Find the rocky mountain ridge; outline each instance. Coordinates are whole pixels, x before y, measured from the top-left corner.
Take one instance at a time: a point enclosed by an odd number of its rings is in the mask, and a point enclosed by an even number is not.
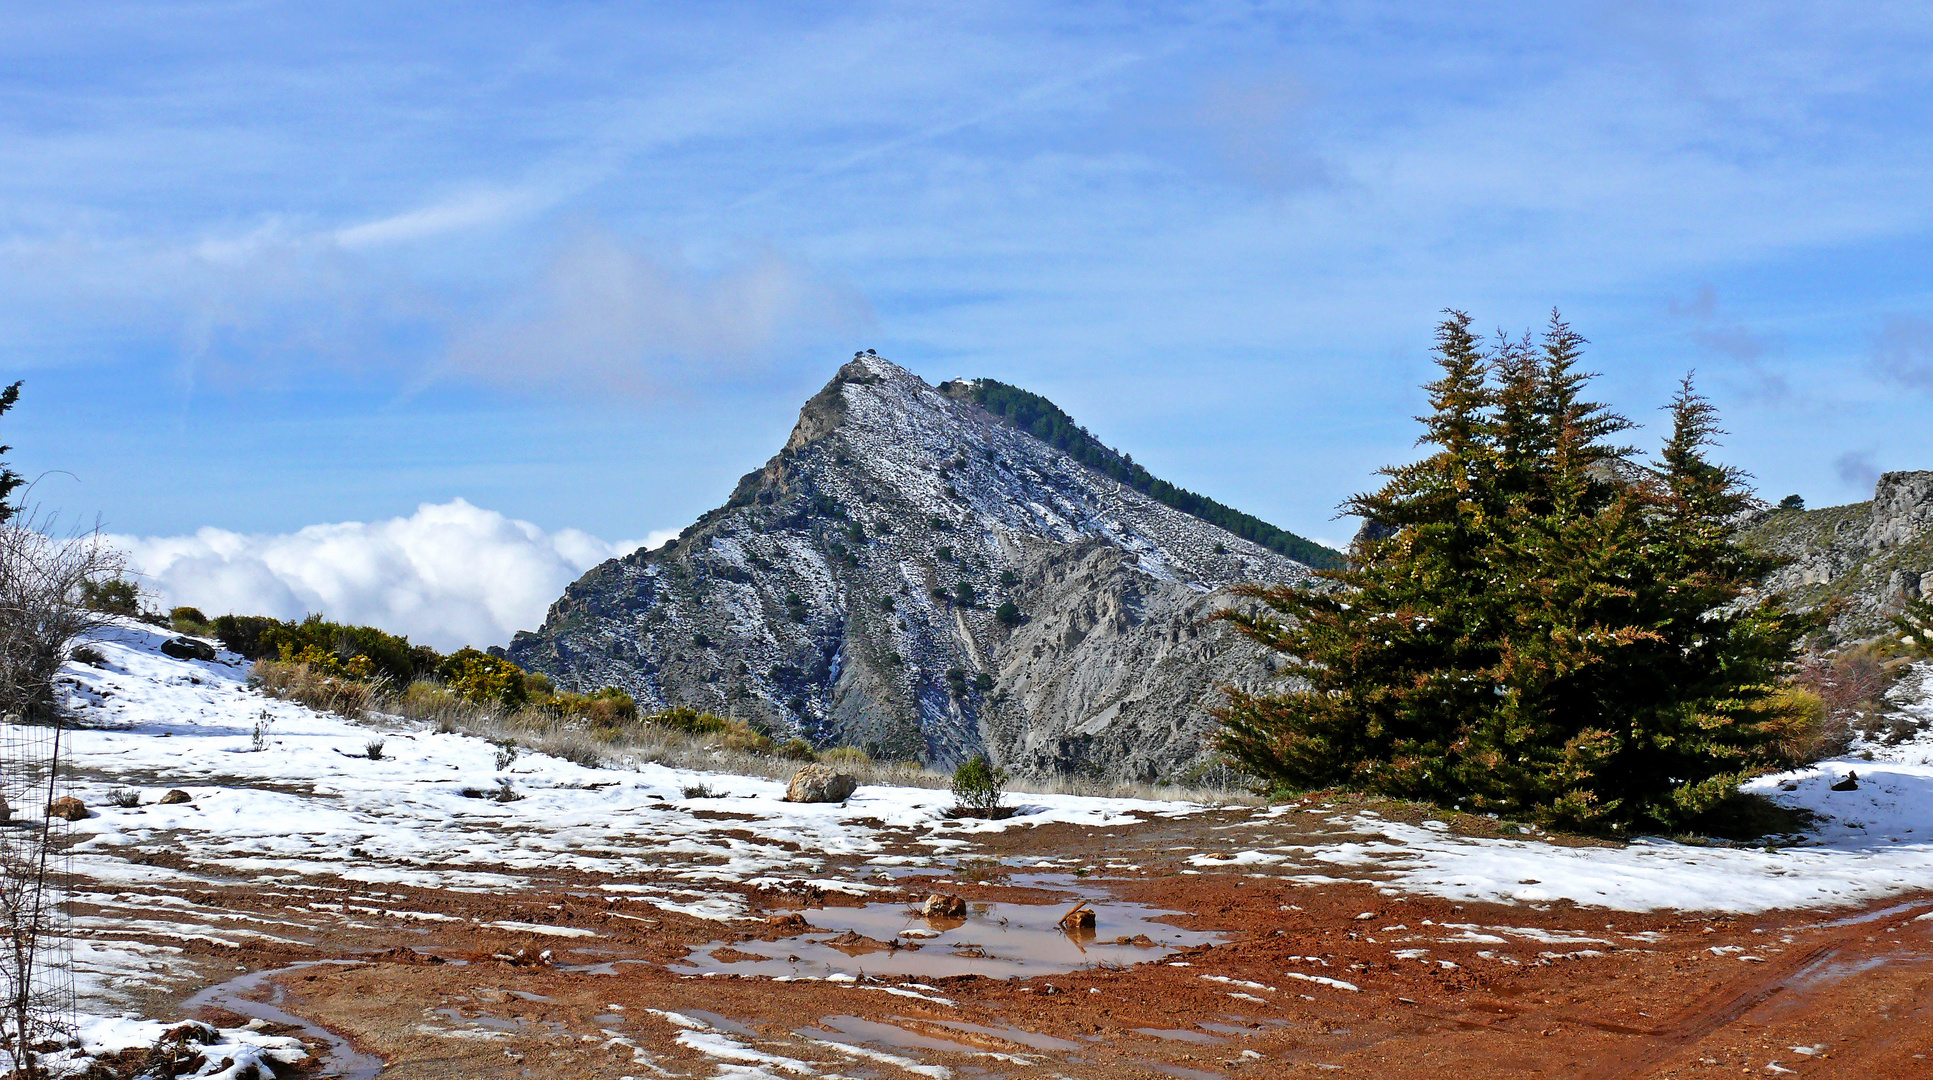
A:
[[[1872,501],[1814,510],[1765,510],[1742,531],[1746,542],[1789,561],[1764,581],[1762,591],[1783,593],[1800,610],[1823,610],[1829,614],[1829,634],[1836,640],[1856,640],[1887,632],[1889,619],[1907,599],[1933,599],[1933,471],[1897,471],[1881,475]]]
[[[538,631],[517,634],[508,655],[568,687],[621,686],[650,707],[681,705],[745,719],[774,734],[944,765],[983,751],[1015,771],[1175,779],[1206,763],[1214,722],[1204,711],[1226,683],[1254,688],[1273,673],[1273,659],[1202,619],[1232,602],[1228,587],[1240,581],[1280,582],[1306,576],[1309,568],[1111,479],[972,403],[969,383],[931,385],[883,358],[862,354],[808,402],[781,453],[740,481],[729,499],[665,546],[601,564],[565,590]]]

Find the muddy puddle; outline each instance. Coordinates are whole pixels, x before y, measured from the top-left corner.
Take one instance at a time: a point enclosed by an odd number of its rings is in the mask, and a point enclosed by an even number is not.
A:
[[[836,1015],[823,1018],[815,1026],[795,1029],[793,1033],[807,1038],[822,1039],[849,1044],[866,1044],[881,1045],[900,1050],[920,1050],[972,1055],[979,1053],[979,1048],[961,1043],[920,1034],[891,1024],[848,1015]]]
[[[322,1070],[316,1075],[347,1080],[374,1080],[386,1065],[381,1059],[358,1051],[343,1037],[279,1007],[284,995],[282,986],[271,984],[268,1002],[257,1001],[243,995],[257,992],[263,983],[275,977],[324,964],[356,963],[352,961],[310,961],[283,968],[253,972],[201,990],[187,1000],[183,1008],[190,1013],[202,1008],[215,1007],[236,1014],[298,1029],[303,1037],[323,1044],[327,1048],[322,1055]]]
[[[1124,967],[1218,940],[1212,933],[1185,930],[1154,920],[1179,913],[1134,904],[1112,903],[1099,906],[1094,928],[1067,932],[1057,924],[1068,905],[972,903],[964,918],[928,918],[900,903],[812,910],[809,914],[815,930],[775,941],[715,942],[698,948],[677,965],[702,974],[722,973],[818,979],[836,975],[899,975],[932,978],[971,974],[997,978],[1026,978],[1104,966]]]

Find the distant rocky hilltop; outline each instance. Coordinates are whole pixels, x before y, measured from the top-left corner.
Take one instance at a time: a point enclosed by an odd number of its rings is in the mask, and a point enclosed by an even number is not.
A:
[[[1801,610],[1826,610],[1830,615],[1830,632],[1840,640],[1854,640],[1883,633],[1904,599],[1933,598],[1933,471],[1901,471],[1882,474],[1872,501],[1815,510],[1769,510],[1760,513],[1745,529],[1745,541],[1790,561],[1762,584],[1765,592],[1782,592]]]
[[[510,658],[571,688],[620,685],[649,707],[680,705],[745,719],[774,734],[944,765],[984,752],[1015,771],[1179,780],[1206,762],[1214,721],[1204,711],[1226,683],[1254,689],[1274,672],[1270,656],[1203,619],[1231,602],[1230,584],[1302,579],[1309,566],[1183,511],[1100,471],[975,403],[974,383],[931,385],[882,358],[862,354],[808,402],[782,451],[739,483],[728,500],[663,547],[603,563],[569,587],[537,631],[517,634]],[[1247,516],[1182,491],[1181,495],[1279,549],[1325,551]],[[1155,481],[1138,483],[1165,496],[1178,490]]]

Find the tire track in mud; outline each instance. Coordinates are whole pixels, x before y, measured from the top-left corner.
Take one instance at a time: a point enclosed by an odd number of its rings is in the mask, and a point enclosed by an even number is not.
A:
[[[1635,1057],[1608,1063],[1582,1075],[1583,1080],[1640,1080],[1678,1064],[1712,1035],[1761,1009],[1779,1003],[1780,999],[1828,970],[1836,962],[1851,954],[1868,954],[1868,958],[1895,951],[1900,942],[1880,942],[1870,950],[1872,918],[1858,916],[1830,939],[1766,964],[1720,1001],[1692,1011],[1652,1032],[1599,1023],[1584,1017],[1559,1016],[1555,1018],[1609,1032],[1648,1036],[1649,1042]],[[1880,1048],[1870,1045],[1840,1059],[1845,1064],[1849,1057],[1869,1058]],[[1915,957],[1921,963],[1933,961],[1933,956],[1922,943]],[[1933,1001],[1917,1008],[1915,1015],[1933,1010]],[[1887,1040],[1888,1045],[1899,1040],[1896,1034]]]

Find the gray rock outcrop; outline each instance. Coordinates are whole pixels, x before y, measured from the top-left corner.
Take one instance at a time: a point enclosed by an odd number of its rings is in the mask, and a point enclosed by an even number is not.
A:
[[[1910,542],[1933,529],[1933,471],[1885,472],[1877,483],[1871,507],[1871,522],[1865,537],[1866,545],[1874,551]]]
[[[805,407],[783,450],[675,541],[594,567],[552,606],[541,630],[516,635],[509,657],[573,690],[619,685],[649,709],[680,705],[746,720],[777,738],[804,737],[817,746],[852,745],[879,757],[950,766],[982,752],[1011,771],[1180,780],[1208,762],[1220,685],[1255,688],[1272,673],[1264,652],[1203,619],[1234,602],[1234,583],[1301,580],[1309,568],[1111,479],[971,403],[970,384],[932,386],[880,357],[863,356],[846,365]]]
[[[1831,634],[1849,640],[1885,632],[1889,619],[1907,599],[1933,599],[1933,471],[1886,472],[1877,483],[1873,501],[1807,511],[1771,510],[1763,512],[1743,531],[1746,541],[1789,561],[1765,580],[1762,591],[1784,593],[1800,610],[1829,610]]]

